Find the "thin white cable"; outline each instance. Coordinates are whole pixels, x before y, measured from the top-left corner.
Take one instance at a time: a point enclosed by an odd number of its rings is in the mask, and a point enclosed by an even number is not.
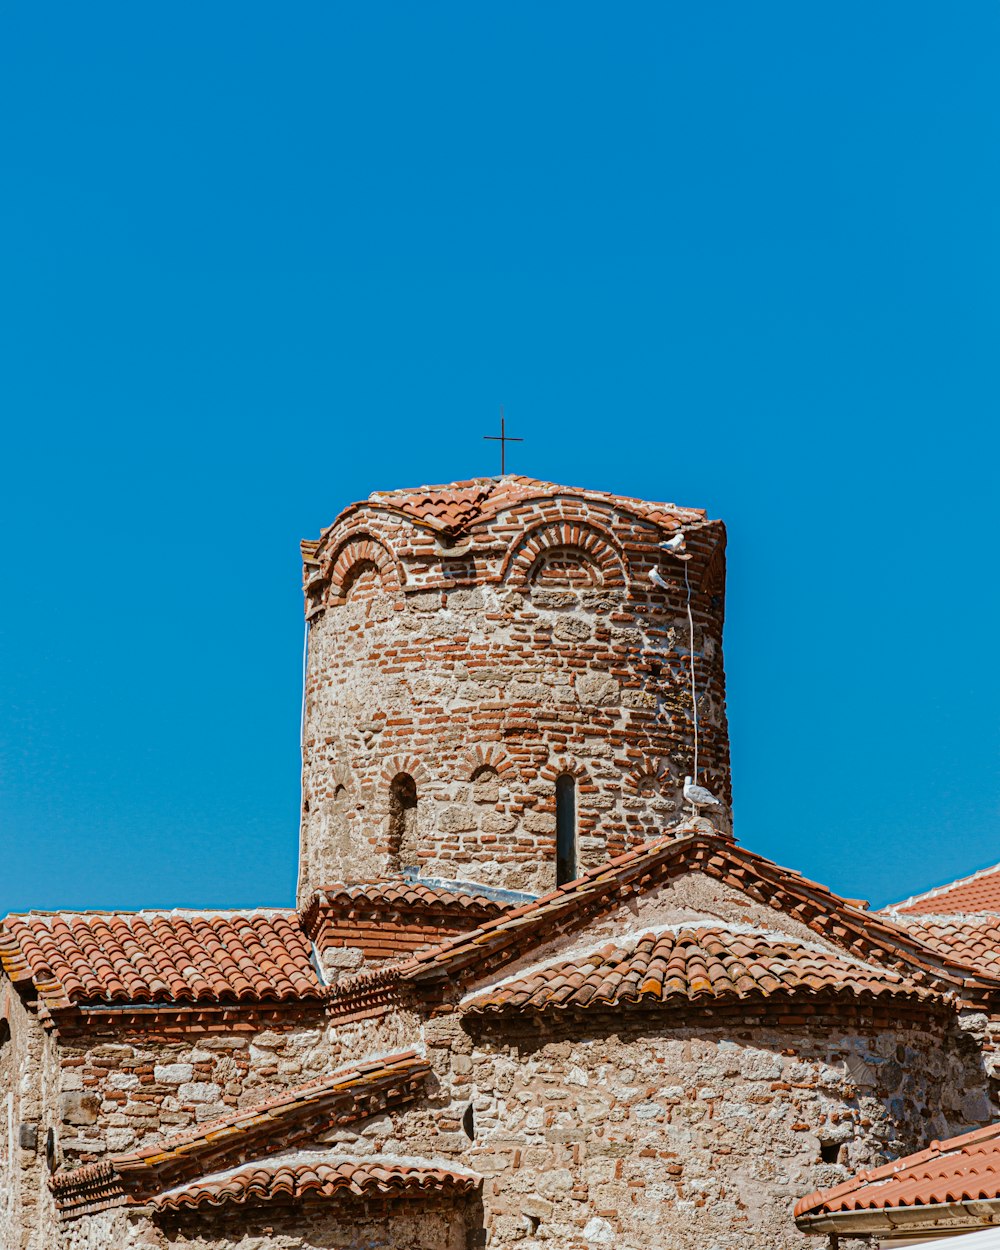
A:
[[[689,648],[690,678],[693,714],[694,748],[693,777],[693,784],[698,785],[699,759],[699,724],[695,667],[695,656],[694,625],[691,604],[692,595],[688,572],[688,563],[684,561],[684,574],[686,590],[686,605],[689,630]]]
[[[304,624],[304,632],[302,662],[302,693],[300,715],[300,800],[299,811],[300,815],[299,830],[300,873],[301,873],[303,828],[304,784],[304,747],[308,650],[310,623],[307,618]]]

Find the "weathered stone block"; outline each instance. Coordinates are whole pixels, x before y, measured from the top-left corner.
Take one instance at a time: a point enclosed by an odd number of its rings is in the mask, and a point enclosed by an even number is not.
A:
[[[154,1066],[154,1077],[157,1082],[165,1084],[180,1084],[192,1081],[194,1068],[191,1063],[172,1063],[170,1064],[158,1065]]]
[[[60,1119],[65,1123],[76,1126],[84,1126],[97,1124],[101,1106],[101,1098],[95,1093],[70,1091],[60,1095],[59,1102]]]
[[[207,1103],[217,1101],[221,1096],[221,1090],[218,1084],[208,1082],[185,1082],[178,1087],[178,1096],[182,1102],[197,1103]]]

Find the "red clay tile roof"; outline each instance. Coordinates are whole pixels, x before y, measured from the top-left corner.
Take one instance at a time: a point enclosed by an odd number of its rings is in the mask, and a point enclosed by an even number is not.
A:
[[[155,1197],[151,1203],[157,1210],[179,1212],[217,1207],[227,1203],[253,1205],[275,1201],[289,1202],[304,1198],[326,1198],[349,1195],[368,1198],[438,1194],[461,1195],[479,1188],[481,1178],[454,1165],[425,1160],[370,1156],[355,1158],[332,1156],[314,1151],[248,1164],[235,1170],[194,1181]]]
[[[704,917],[704,921],[668,926],[640,935],[636,940],[610,943],[588,953],[538,967],[476,994],[465,1004],[472,1013],[618,1007],[634,1004],[684,1004],[806,995],[830,998],[846,994],[856,998],[892,996],[945,1004],[945,996],[921,989],[904,977],[784,935],[744,926],[723,925],[715,918]]]
[[[860,957],[903,973],[919,984],[963,988],[965,992],[1000,989],[1000,981],[979,975],[960,960],[931,948],[888,917],[859,909],[821,885],[751,852],[720,836],[698,835],[653,841],[586,871],[580,878],[473,930],[421,950],[395,968],[398,981],[423,985],[467,982],[486,975],[562,934],[581,928],[597,916],[616,909],[622,902],[691,872],[702,872],[796,919]],[[331,990],[332,1010],[349,1003],[353,981],[347,977]]]
[[[314,1140],[318,1134],[413,1101],[431,1069],[426,1059],[413,1050],[340,1068],[325,1076],[291,1088],[277,1096],[137,1150],[113,1156],[103,1162],[55,1174],[50,1182],[57,1206],[67,1219],[127,1201],[142,1200],[167,1188],[244,1161],[249,1154],[276,1152]]]
[[[397,912],[430,916],[445,916],[473,923],[480,919],[491,919],[507,912],[513,904],[476,891],[473,886],[452,888],[415,881],[394,878],[360,882],[335,883],[317,890],[311,897],[302,912],[303,928],[313,937],[324,915],[333,912],[346,916],[359,912]]]
[[[618,508],[668,529],[674,529],[683,524],[696,524],[706,521],[706,514],[702,509],[683,508],[671,503],[656,503],[606,492],[564,486],[519,475],[508,475],[501,478],[485,477],[439,485],[372,493],[368,504],[386,507],[454,535],[462,534],[506,509],[532,501],[564,496],[589,500]],[[334,525],[348,512],[365,504],[355,504],[343,512]],[[309,552],[302,551],[306,559],[316,554],[313,547]]]
[[[316,892],[328,901],[346,904],[371,901],[403,907],[454,908],[466,911],[502,912],[508,908],[507,904],[475,889],[475,885],[451,887],[414,880],[392,878],[361,882],[336,883],[322,888]]]
[[[884,914],[924,914],[949,915],[961,913],[1000,912],[1000,863],[882,909]]]
[[[211,911],[70,912],[11,914],[0,929],[0,964],[14,983],[33,982],[44,1005],[50,1009],[79,1005],[142,1003],[257,1003],[322,999],[325,991],[310,962],[311,948],[293,911],[264,910],[243,912]]]
[[[932,948],[961,961],[985,976],[1000,978],[1000,916],[990,913],[975,915],[896,915],[896,922],[908,932]]]
[[[929,1148],[874,1169],[861,1172],[849,1180],[830,1188],[807,1195],[796,1204],[794,1214],[801,1227],[817,1217],[842,1213],[1000,1199],[1000,1124],[995,1124],[940,1142],[932,1142]]]

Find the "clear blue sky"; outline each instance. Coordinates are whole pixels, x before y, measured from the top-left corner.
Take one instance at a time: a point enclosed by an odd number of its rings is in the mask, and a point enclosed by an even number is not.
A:
[[[522,444],[509,467],[540,477],[706,507],[731,527],[726,655],[740,841],[843,891],[882,902],[1000,859],[998,781],[997,388],[1000,311],[998,8],[994,3],[574,4],[8,5],[0,19],[0,305],[2,609],[0,616],[0,908],[289,903],[295,884],[302,617],[297,544],[369,491],[496,472],[491,433],[501,402]]]

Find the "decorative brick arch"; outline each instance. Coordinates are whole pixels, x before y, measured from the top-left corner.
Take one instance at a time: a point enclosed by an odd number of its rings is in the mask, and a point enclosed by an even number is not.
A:
[[[492,768],[502,780],[514,771],[514,763],[501,746],[494,744],[484,746],[475,745],[468,748],[463,752],[461,757],[468,769],[466,779],[471,780],[478,771],[484,768]]]
[[[335,759],[329,768],[328,773],[332,787],[330,792],[331,796],[341,787],[348,796],[356,797],[359,793],[359,789],[351,768],[341,760]]]
[[[642,793],[643,787],[646,783],[652,781],[658,794],[665,785],[672,785],[675,779],[670,763],[664,758],[644,757],[622,778],[622,790],[626,795],[634,797]]]
[[[547,553],[558,550],[575,553],[582,564],[595,573],[594,584],[606,588],[625,588],[628,579],[626,561],[610,534],[589,523],[581,522],[557,521],[543,524],[531,530],[522,537],[506,558],[501,573],[501,578],[516,586],[525,586],[531,583],[534,572]]]
[[[579,782],[590,783],[590,773],[586,766],[573,755],[560,755],[554,759],[551,755],[548,762],[539,769],[539,777],[554,784],[559,775],[572,774]]]
[[[395,777],[401,773],[410,775],[418,787],[429,787],[431,783],[431,776],[421,761],[415,755],[398,755],[389,757],[383,761],[378,776],[379,788],[382,793],[387,793],[390,786]]]
[[[376,567],[383,587],[388,592],[401,592],[404,578],[400,567],[387,548],[379,541],[367,535],[360,534],[345,541],[334,553],[327,567],[328,571],[324,579],[328,585],[326,599],[327,605],[340,605],[346,601],[345,589],[350,583],[352,571],[360,564],[371,564]]]

